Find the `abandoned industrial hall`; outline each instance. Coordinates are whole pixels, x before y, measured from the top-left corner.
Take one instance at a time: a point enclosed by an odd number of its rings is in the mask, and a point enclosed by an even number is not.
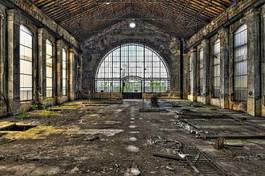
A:
[[[214,176],[264,176],[265,168],[265,0],[0,0],[0,176],[42,176],[46,175],[63,176]]]

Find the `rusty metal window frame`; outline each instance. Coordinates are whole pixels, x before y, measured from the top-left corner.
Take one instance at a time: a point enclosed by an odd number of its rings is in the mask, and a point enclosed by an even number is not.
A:
[[[234,100],[239,102],[243,102],[247,101],[248,95],[248,87],[247,83],[248,79],[248,73],[247,69],[248,65],[247,59],[248,61],[248,44],[247,25],[245,24],[238,28],[234,34]]]

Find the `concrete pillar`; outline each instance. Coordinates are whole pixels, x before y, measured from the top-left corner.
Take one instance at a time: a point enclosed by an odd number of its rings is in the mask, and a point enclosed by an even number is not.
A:
[[[8,46],[8,54],[7,52],[8,58],[8,87],[8,109],[9,113],[15,113],[19,111],[20,101],[19,80],[20,82],[19,71],[19,21],[17,17],[19,16],[17,11],[12,9],[13,10],[7,10],[7,25],[8,31],[7,36]]]
[[[44,30],[45,29],[42,28],[38,29],[38,51],[38,67],[37,65],[38,71],[37,88],[36,95],[37,101],[40,103],[42,103],[45,96],[45,90],[44,92],[45,86],[45,82],[44,78],[45,76],[44,69],[45,71],[44,66],[45,60],[45,46],[43,34]]]
[[[191,69],[190,76],[190,89],[191,87],[190,93],[191,91],[189,98],[189,100],[193,101],[197,101],[197,50],[194,48],[192,48],[190,52],[191,52],[190,61],[190,71]]]
[[[210,64],[209,57],[209,41],[208,39],[204,39],[202,42],[203,56],[203,69],[204,67],[203,74],[204,79],[203,86],[203,93],[202,95],[203,99],[203,103],[208,104],[210,103],[210,92],[209,94],[210,88],[210,71],[210,67],[209,62]]]
[[[75,94],[74,90],[75,88],[75,84],[76,84],[74,80],[75,80],[74,75],[75,77],[74,71],[75,73],[75,53],[73,49],[71,49],[73,48],[69,49],[69,75],[68,73],[69,77],[68,79],[69,81],[69,85],[68,83],[69,90],[68,88],[69,94],[69,98],[70,100],[74,100],[75,98]]]
[[[220,77],[220,95],[221,107],[224,108],[229,108],[229,33],[227,28],[222,28],[220,32]]]
[[[62,48],[61,44],[62,46],[62,42],[63,41],[60,40],[56,41],[56,72],[55,70],[56,74],[56,78],[55,76],[56,82],[56,92],[57,104],[58,102],[58,97],[59,99],[62,95],[62,63],[61,65],[62,59]]]
[[[261,64],[261,100],[261,114],[264,118],[265,116],[265,43],[263,42],[261,42],[265,40],[265,6],[264,4],[262,8],[261,23],[261,40],[260,45],[261,43],[261,56],[260,60]]]
[[[6,61],[5,57],[6,55],[5,53],[6,49],[5,44],[6,28],[5,17],[4,10],[3,12],[0,8],[0,116],[5,115],[5,114],[7,110],[7,101],[5,88],[6,82],[5,77],[6,79],[5,69],[6,69],[5,65]]]
[[[257,116],[261,115],[261,71],[260,66],[261,62],[260,43],[260,33],[261,35],[260,26],[260,12],[254,9],[247,15],[248,37],[248,58],[248,91],[247,112],[253,116]]]

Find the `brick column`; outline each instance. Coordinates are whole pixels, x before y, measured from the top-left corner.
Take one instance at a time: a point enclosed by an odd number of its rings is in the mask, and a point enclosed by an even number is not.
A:
[[[249,45],[248,52],[248,91],[247,112],[253,116],[257,116],[261,115],[261,89],[260,91],[261,84],[260,79],[261,81],[261,71],[260,66],[261,62],[260,43],[260,33],[261,35],[260,26],[260,12],[254,9],[247,15],[248,37],[248,41]]]
[[[20,82],[19,69],[19,21],[17,17],[18,16],[17,11],[12,9],[7,11],[8,18],[7,23],[8,32],[7,34],[8,48],[7,52],[8,56],[8,79],[8,109],[9,113],[15,113],[19,111],[20,101],[20,97],[19,82]]]
[[[190,76],[190,84],[191,88],[190,93],[191,91],[189,98],[189,100],[193,101],[197,101],[197,68],[196,70],[197,62],[197,50],[194,48],[192,48],[190,52],[191,52],[190,61],[190,71],[191,69]]]
[[[221,107],[224,108],[229,108],[229,33],[227,28],[222,28],[220,32],[220,77],[220,95]]]

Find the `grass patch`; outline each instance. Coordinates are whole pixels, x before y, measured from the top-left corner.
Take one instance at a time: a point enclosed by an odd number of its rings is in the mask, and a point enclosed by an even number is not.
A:
[[[28,113],[24,112],[19,114],[16,116],[16,118],[21,119],[26,119],[30,117]]]
[[[55,134],[60,134],[64,131],[61,129],[60,129],[50,126],[43,126],[41,125],[30,129],[26,131],[10,132],[3,136],[4,137],[8,139],[27,139],[43,139],[47,138],[47,136]]]

